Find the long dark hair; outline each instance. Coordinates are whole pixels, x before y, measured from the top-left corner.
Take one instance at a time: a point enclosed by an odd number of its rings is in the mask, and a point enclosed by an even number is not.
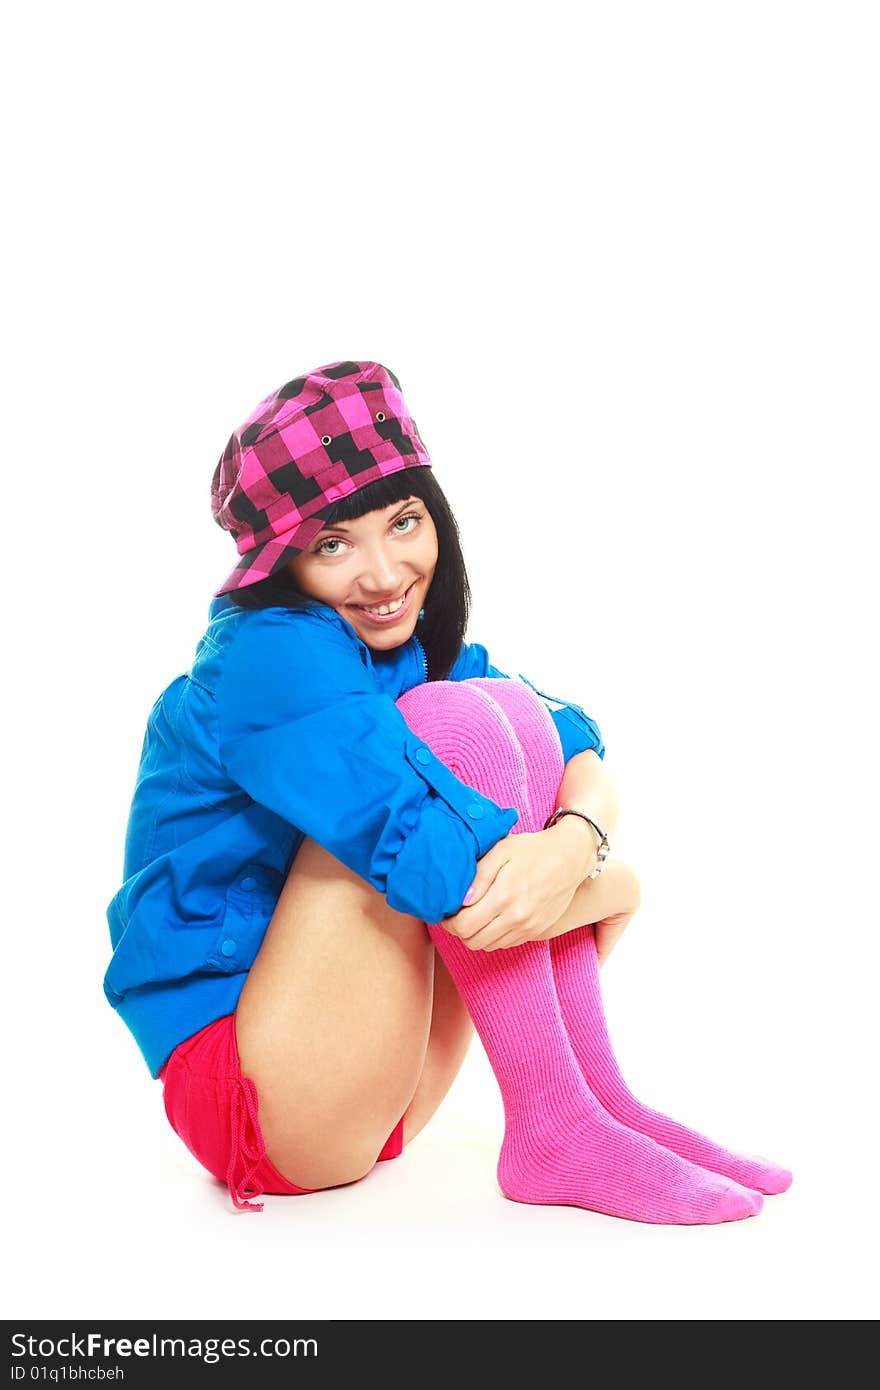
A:
[[[429,681],[446,679],[459,653],[467,628],[471,597],[456,521],[448,502],[434,476],[433,467],[414,465],[375,481],[341,499],[330,508],[324,520],[327,527],[355,519],[372,511],[384,509],[411,496],[417,496],[424,502],[436,528],[438,540],[438,558],[433,578],[424,604],[425,616],[417,624],[415,632],[425,651]],[[286,570],[282,569],[266,579],[229,593],[230,600],[241,608],[256,609],[277,606],[306,608],[318,602],[303,593]]]

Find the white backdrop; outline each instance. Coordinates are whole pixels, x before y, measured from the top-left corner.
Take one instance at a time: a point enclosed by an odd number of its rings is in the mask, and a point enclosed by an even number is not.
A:
[[[389,4],[155,4],[146,12],[84,0],[7,18],[5,188],[7,609],[6,719],[6,1235],[9,1315],[36,1317],[799,1319],[874,1317],[876,1256],[877,690],[875,677],[878,256],[876,8],[856,3]],[[382,1164],[364,1183],[239,1216],[166,1125],[158,1087],[100,989],[110,949],[104,909],[120,884],[125,825],[147,713],[160,690],[188,665],[235,547],[210,519],[209,480],[230,433],[262,397],[298,372],[343,357],[377,358],[396,371],[459,521],[475,600],[469,638],[486,643],[494,663],[581,704],[600,722],[623,807],[618,851],[641,871],[644,904],[603,976],[612,1036],[630,1085],[643,1099],[737,1148],[766,1153],[795,1170],[795,1185],[753,1221],[705,1229],[646,1227],[573,1209],[517,1206],[502,1199],[493,1175],[503,1120],[495,1082],[477,1043],[439,1116],[396,1163]]]

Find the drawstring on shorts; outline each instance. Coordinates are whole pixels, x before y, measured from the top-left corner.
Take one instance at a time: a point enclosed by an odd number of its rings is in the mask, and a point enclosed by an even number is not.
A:
[[[230,1156],[226,1174],[227,1185],[232,1201],[237,1208],[255,1211],[263,1211],[264,1203],[246,1201],[246,1194],[257,1197],[263,1189],[254,1190],[249,1186],[260,1163],[267,1155],[257,1116],[257,1094],[253,1081],[241,1075],[235,1080],[231,1105],[232,1135]],[[247,1165],[242,1176],[236,1182],[234,1175],[236,1166]]]

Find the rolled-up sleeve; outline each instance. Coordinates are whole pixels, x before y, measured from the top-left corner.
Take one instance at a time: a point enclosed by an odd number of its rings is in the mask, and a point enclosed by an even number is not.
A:
[[[565,763],[578,753],[591,749],[595,750],[600,758],[604,758],[605,746],[597,723],[578,705],[540,690],[522,672],[517,675],[541,698],[550,713],[559,734]],[[463,645],[450,674],[450,679],[461,680],[477,677],[511,679],[508,675],[491,665],[486,648],[477,642]]]
[[[227,775],[255,801],[266,806],[313,839],[386,896],[391,907],[433,923],[458,911],[475,872],[477,859],[508,833],[519,817],[515,807],[503,808],[466,785],[414,734],[391,697],[377,691],[355,648],[341,628],[307,612],[268,608],[248,615],[226,652],[217,694],[219,754]]]

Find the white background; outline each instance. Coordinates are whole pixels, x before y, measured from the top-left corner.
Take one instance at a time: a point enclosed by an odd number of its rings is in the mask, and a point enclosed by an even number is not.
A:
[[[146,10],[84,2],[19,10],[5,21],[5,243],[6,838],[5,1307],[15,1317],[839,1319],[876,1317],[877,684],[874,677],[878,341],[877,18],[871,3],[388,4],[155,4]],[[504,1121],[496,1086],[478,1043],[438,1117],[404,1154],[357,1185],[239,1215],[166,1125],[159,1089],[100,989],[110,949],[104,909],[119,886],[126,819],[147,715],[156,696],[189,662],[235,548],[209,514],[210,476],[231,432],[267,393],[308,368],[345,357],[380,359],[397,373],[459,522],[475,600],[469,638],[485,642],[495,663],[583,705],[600,723],[623,804],[619,852],[641,871],[644,904],[603,975],[610,1030],[625,1073],[640,1098],[734,1147],[767,1154],[795,1170],[795,1184],[753,1220],[715,1228],[654,1228],[573,1209],[517,1206],[502,1199],[493,1174]]]

